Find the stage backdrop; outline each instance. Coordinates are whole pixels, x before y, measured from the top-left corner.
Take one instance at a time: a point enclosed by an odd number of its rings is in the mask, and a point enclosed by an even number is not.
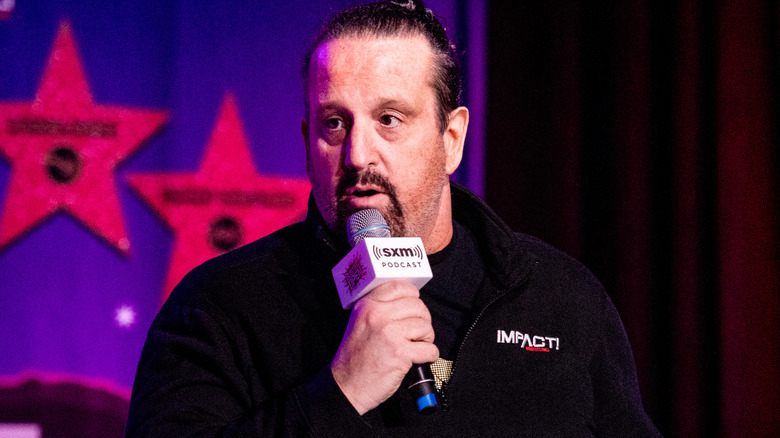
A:
[[[44,435],[59,427],[82,433],[62,422],[44,418],[42,400],[31,400],[14,412],[8,394],[52,398],[87,409],[100,397],[112,400],[100,408],[119,417],[112,430],[119,432],[136,365],[147,330],[164,297],[185,272],[207,258],[260,237],[304,216],[309,191],[300,128],[302,109],[300,59],[317,25],[327,16],[355,1],[338,0],[209,2],[203,1],[108,2],[0,0],[0,356],[1,422],[33,421],[44,424]],[[472,119],[465,161],[455,178],[480,193],[482,189],[482,142],[484,1],[429,1],[428,5],[442,17],[462,52]],[[40,406],[32,419],[30,406]]]
[[[513,227],[539,236],[582,260],[603,281],[623,320],[632,345],[646,408],[665,437],[778,437],[780,397],[780,238],[780,2],[758,0],[594,1],[533,1],[491,0],[489,27],[489,97],[486,190],[488,200]]]

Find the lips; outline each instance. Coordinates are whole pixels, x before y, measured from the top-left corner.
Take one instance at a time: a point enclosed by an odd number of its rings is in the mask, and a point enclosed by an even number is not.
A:
[[[345,192],[345,196],[352,196],[360,198],[365,197],[369,197],[378,194],[384,193],[381,188],[375,187],[370,187],[366,186],[360,187],[353,186],[348,188]]]
[[[385,191],[378,187],[374,186],[351,186],[346,189],[339,203],[349,212],[353,212],[360,209],[371,208],[380,208],[378,207],[386,202],[382,200],[383,195],[387,195]]]
[[[397,205],[397,201],[394,188],[387,178],[375,171],[368,170],[361,172],[348,172],[341,176],[336,188],[337,209],[345,220],[348,215],[360,209],[372,208],[385,209],[389,205]]]

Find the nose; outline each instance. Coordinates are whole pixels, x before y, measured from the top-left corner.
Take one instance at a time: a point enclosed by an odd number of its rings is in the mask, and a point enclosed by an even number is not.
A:
[[[345,139],[343,146],[343,165],[345,169],[360,170],[375,164],[376,156],[375,140],[373,138],[370,128],[362,124],[354,123]]]

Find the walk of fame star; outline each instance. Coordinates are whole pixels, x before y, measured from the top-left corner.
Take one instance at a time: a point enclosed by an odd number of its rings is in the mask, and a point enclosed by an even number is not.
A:
[[[114,171],[117,165],[133,152],[167,120],[166,112],[132,109],[94,104],[69,24],[62,22],[39,88],[33,101],[25,103],[0,102],[0,152],[10,162],[12,170],[0,221],[0,250],[58,211],[67,212],[123,253],[128,253],[130,245],[122,218],[119,200],[114,183]]]
[[[129,182],[174,231],[175,241],[173,254],[166,282],[163,300],[190,269],[208,259],[264,236],[303,217],[306,211],[310,185],[307,180],[257,175],[233,95],[226,95],[216,125],[211,135],[201,167],[197,173],[179,174],[169,173],[128,175]]]

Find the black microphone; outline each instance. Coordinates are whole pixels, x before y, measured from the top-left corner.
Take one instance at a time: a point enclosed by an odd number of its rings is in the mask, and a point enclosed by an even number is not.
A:
[[[433,276],[420,238],[391,238],[390,229],[380,212],[375,209],[365,209],[352,214],[347,221],[348,240],[353,249],[332,271],[344,309],[351,308],[355,301],[380,284],[394,280],[403,279],[411,282],[420,289]],[[437,406],[435,382],[429,364],[414,364],[405,378],[403,382],[415,401],[419,412],[425,415],[434,412]]]

